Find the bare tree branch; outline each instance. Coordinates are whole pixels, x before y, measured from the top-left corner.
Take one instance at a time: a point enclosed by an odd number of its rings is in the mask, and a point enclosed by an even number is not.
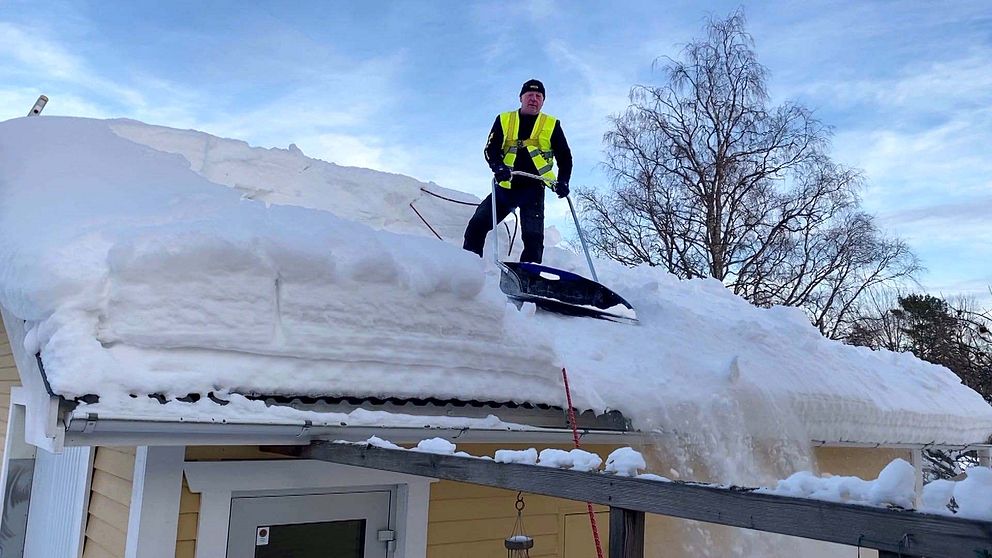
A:
[[[827,154],[830,131],[803,106],[790,103],[770,107],[766,89],[767,71],[756,59],[752,38],[744,31],[744,15],[738,11],[723,20],[709,20],[705,36],[686,45],[679,60],[659,58],[655,66],[664,71],[664,84],[633,86],[627,110],[611,118],[612,128],[605,134],[606,166],[613,179],[611,192],[582,191],[581,202],[593,250],[624,263],[662,266],[680,278],[714,277],[756,305],[784,304],[802,307],[825,336],[844,337],[860,298],[876,286],[911,278],[921,266],[903,241],[884,238],[869,216],[860,211],[861,173],[832,162]]]

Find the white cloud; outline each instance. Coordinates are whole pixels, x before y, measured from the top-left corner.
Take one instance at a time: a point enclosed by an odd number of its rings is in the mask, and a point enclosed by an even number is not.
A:
[[[977,108],[987,106],[992,85],[992,48],[975,47],[955,58],[943,60],[909,60],[893,76],[891,67],[880,77],[856,77],[846,78],[834,75],[829,79],[815,78],[781,84],[780,90],[772,92],[790,98],[801,97],[815,99],[834,109],[866,104],[885,109],[897,118],[894,123],[912,122],[920,111],[924,113],[940,113],[967,107]]]
[[[885,201],[888,195],[898,195],[901,199],[900,204],[910,202],[907,198],[910,194],[927,198],[936,196],[977,194],[985,189],[992,174],[992,163],[986,155],[984,146],[992,140],[992,111],[974,112],[971,117],[962,115],[941,125],[911,130],[902,130],[879,128],[847,131],[836,135],[834,154],[839,161],[864,169],[873,189],[881,189],[871,194],[869,201]]]
[[[979,233],[983,232],[992,240],[992,195],[979,195],[962,202],[928,204],[924,207],[918,207],[892,212],[885,214],[886,219],[894,222],[908,224],[912,223],[929,224],[936,227],[956,229],[966,227],[975,227],[975,232]],[[987,191],[992,193],[992,180],[987,184]],[[984,243],[992,249],[992,241]]]
[[[297,46],[283,53],[290,58],[277,61],[271,57],[262,64],[271,71],[280,65],[303,84],[294,88],[284,87],[276,97],[251,104],[242,104],[254,91],[231,91],[219,96],[209,90],[164,79],[146,70],[127,74],[126,82],[110,75],[117,68],[72,52],[79,50],[52,37],[53,31],[0,21],[0,60],[7,60],[0,74],[5,86],[0,86],[0,118],[24,116],[40,92],[51,98],[44,114],[102,118],[125,117],[173,127],[198,129],[221,136],[244,139],[256,145],[273,146],[295,142],[341,164],[372,167],[387,170],[396,168],[397,155],[383,156],[386,143],[377,133],[401,100],[394,94],[396,75],[405,63],[402,52],[374,58],[350,59],[340,56],[313,56],[307,64],[299,61]]]
[[[105,78],[82,57],[72,54],[71,49],[48,36],[48,32],[39,28],[19,26],[11,23],[0,22],[0,55],[8,59],[5,71],[9,73],[8,82],[31,80],[35,81],[37,85],[70,84],[99,96],[116,100],[122,103],[139,106],[146,103],[144,96],[136,89],[119,85],[114,80]]]
[[[311,156],[324,160],[347,166],[354,166],[380,170],[388,170],[389,166],[384,157],[384,151],[377,138],[372,137],[364,138],[349,135],[326,133],[315,136],[299,138],[298,145]]]
[[[975,253],[987,253],[987,240],[992,234],[992,225],[984,225],[992,209],[992,200],[988,197],[992,184],[992,163],[987,154],[987,146],[992,143],[992,49],[976,47],[951,53],[939,60],[903,60],[901,66],[887,68],[886,77],[871,79],[820,81],[805,85],[805,94],[833,108],[836,114],[846,116],[834,141],[834,155],[838,161],[864,169],[869,184],[864,196],[866,208],[879,214],[883,225],[891,228],[921,251],[936,254],[951,250],[966,258]]]
[[[523,4],[524,10],[532,22],[536,25],[542,26],[546,25],[548,21],[554,18],[564,7],[558,4],[553,0],[531,0]]]
[[[59,45],[48,40],[35,30],[21,27],[7,22],[0,21],[0,55],[10,58],[16,64],[56,78],[73,80],[79,79],[83,63],[79,58],[71,54]]]

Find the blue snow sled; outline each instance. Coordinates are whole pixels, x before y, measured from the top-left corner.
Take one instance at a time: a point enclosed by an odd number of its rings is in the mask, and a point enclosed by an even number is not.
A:
[[[565,315],[590,317],[624,323],[638,324],[636,313],[632,306],[616,293],[599,283],[571,198],[566,197],[593,280],[573,273],[530,262],[504,262],[499,259],[498,234],[494,234],[494,258],[501,271],[500,286],[503,293],[520,308],[523,303],[533,303],[540,309]],[[496,189],[498,185],[494,177],[492,184],[492,231],[497,232],[496,205]],[[554,190],[555,182],[541,176],[513,170],[512,175],[519,175],[543,181]]]
[[[534,303],[541,310],[572,316],[590,317],[624,323],[638,323],[636,313],[631,305],[619,295],[599,283],[573,273],[538,264],[525,262],[500,262],[501,273],[500,286],[503,293],[519,307],[526,302]]]

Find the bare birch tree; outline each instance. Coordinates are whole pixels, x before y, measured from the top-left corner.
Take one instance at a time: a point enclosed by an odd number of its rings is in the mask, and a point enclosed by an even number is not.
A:
[[[861,175],[832,161],[826,153],[830,131],[797,103],[769,106],[766,69],[756,61],[752,39],[745,31],[741,12],[707,23],[705,37],[686,45],[681,60],[668,59],[663,68],[666,79],[662,85],[633,87],[627,111],[612,118],[612,129],[606,134],[607,166],[613,178],[613,189],[606,194],[584,189],[580,195],[592,245],[600,253],[623,263],[662,266],[681,278],[714,277],[757,305],[781,304],[805,307],[815,325],[827,336],[840,337],[856,300],[872,287],[907,277],[918,269],[917,260],[904,242],[883,237],[868,214],[860,210]]]

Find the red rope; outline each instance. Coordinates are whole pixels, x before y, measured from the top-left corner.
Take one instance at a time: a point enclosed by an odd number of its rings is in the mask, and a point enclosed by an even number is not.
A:
[[[562,372],[567,402],[567,414],[572,430],[575,448],[580,448],[580,443],[577,428],[577,422],[574,407],[572,403],[566,369],[563,367]],[[604,556],[596,518],[592,504],[587,502],[587,510],[589,517],[595,545],[598,558],[603,558]]]

